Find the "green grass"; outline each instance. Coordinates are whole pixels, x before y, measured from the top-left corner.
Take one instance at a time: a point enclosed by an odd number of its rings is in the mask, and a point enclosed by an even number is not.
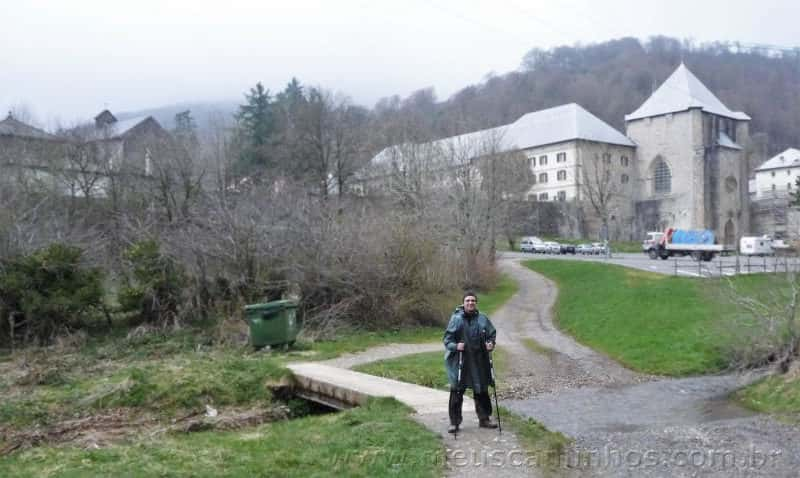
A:
[[[558,325],[581,342],[606,354],[635,370],[650,373],[679,376],[715,372],[725,367],[723,336],[715,332],[720,327],[718,322],[731,308],[708,290],[720,285],[718,281],[713,281],[665,276],[612,265],[570,261],[542,261],[526,261],[526,266],[554,280],[560,290],[554,314]],[[752,281],[754,287],[758,286],[758,279],[745,279]]]
[[[214,350],[195,352],[184,352],[156,359],[132,359],[116,362],[96,363],[77,353],[41,360],[32,365],[42,371],[41,376],[35,383],[27,383],[27,378],[14,380],[2,379],[3,386],[0,390],[0,424],[21,427],[35,424],[45,425],[66,417],[82,416],[117,407],[135,408],[140,411],[155,413],[164,417],[172,417],[188,409],[196,409],[206,404],[220,406],[268,404],[272,399],[268,384],[276,383],[289,374],[276,360],[237,350]]]
[[[567,437],[560,433],[550,431],[532,418],[519,416],[501,406],[500,412],[503,424],[514,430],[521,445],[529,455],[535,458],[535,463],[545,467],[558,465],[559,461],[570,441]]]
[[[489,316],[495,312],[513,296],[519,289],[519,285],[509,276],[503,273],[494,288],[490,291],[484,293],[478,292],[478,307],[481,312]]]
[[[388,360],[383,360],[357,366],[354,370],[373,375],[413,383],[432,388],[445,390],[450,389],[444,366],[444,347],[442,351],[413,354]]]
[[[553,349],[548,348],[532,338],[522,338],[523,344],[530,350],[538,354],[543,355],[549,356],[554,353]]]
[[[264,476],[297,477],[316,476],[379,477],[390,476],[441,477],[444,452],[438,437],[408,417],[409,409],[390,399],[375,399],[363,407],[341,413],[274,423],[235,432],[205,432],[165,437],[93,450],[84,450],[71,447],[40,447],[17,453],[0,461],[0,476],[29,477],[96,477],[115,476],[134,477],[169,476],[222,477]]]
[[[778,414],[800,414],[800,377],[796,372],[791,374],[772,376],[767,378],[738,391],[733,397],[742,405],[759,412]]]
[[[642,245],[641,241],[610,241],[610,247],[612,252],[638,253],[642,253]]]
[[[423,343],[441,340],[445,325],[439,327],[419,327],[410,329],[390,330],[379,332],[356,331],[349,333],[343,333],[338,337],[334,339],[312,342],[302,342],[298,344],[297,353],[289,353],[288,358],[294,360],[300,358],[304,360],[324,360],[336,357],[342,354],[359,352],[375,346],[397,343]],[[283,354],[279,350],[278,354]]]

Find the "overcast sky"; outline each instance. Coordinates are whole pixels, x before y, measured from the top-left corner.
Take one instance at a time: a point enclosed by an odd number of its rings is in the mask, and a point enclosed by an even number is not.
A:
[[[319,85],[350,95],[356,102],[371,107],[378,98],[433,86],[441,100],[463,87],[478,82],[490,72],[501,74],[517,69],[524,54],[533,47],[546,48],[566,44],[597,42],[624,36],[643,38],[658,34],[704,41],[724,40],[792,46],[800,44],[797,33],[800,4],[797,0],[681,0],[659,1],[637,0],[296,0],[285,1],[119,0],[0,0],[0,115],[23,104],[40,124],[68,123],[92,117],[106,106],[113,111],[136,110],[187,101],[241,100],[243,92],[260,80],[273,91],[281,90],[293,75],[304,83]]]

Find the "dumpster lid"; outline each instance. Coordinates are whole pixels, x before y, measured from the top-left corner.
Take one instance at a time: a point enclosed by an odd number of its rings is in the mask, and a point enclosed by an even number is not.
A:
[[[260,311],[264,312],[274,310],[278,310],[286,308],[296,308],[298,305],[296,301],[292,300],[280,300],[278,301],[273,301],[265,303],[246,305],[245,308],[246,311]]]

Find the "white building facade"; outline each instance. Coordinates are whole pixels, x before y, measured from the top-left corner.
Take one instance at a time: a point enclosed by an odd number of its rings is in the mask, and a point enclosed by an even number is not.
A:
[[[525,155],[532,177],[531,184],[523,198],[529,201],[574,202],[583,235],[597,237],[603,224],[612,239],[639,240],[646,232],[670,227],[713,230],[721,243],[734,245],[749,229],[748,165],[749,115],[729,109],[682,63],[659,88],[634,112],[626,116],[626,134],[621,133],[580,106],[573,103],[526,114],[511,124],[427,143],[435,149],[446,144],[467,144],[483,136],[498,138],[496,152],[515,151]],[[384,162],[399,147],[389,147],[376,156],[372,163]],[[793,177],[783,183],[784,188],[800,173],[799,163]],[[597,195],[605,198],[598,207]]]
[[[755,170],[755,180],[750,192],[752,197],[757,200],[789,196],[789,193],[796,192],[797,186],[797,180],[800,175],[800,150],[794,148],[790,148],[769,159]]]

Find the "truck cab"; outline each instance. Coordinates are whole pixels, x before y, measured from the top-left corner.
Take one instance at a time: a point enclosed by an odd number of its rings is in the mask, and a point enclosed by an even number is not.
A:
[[[658,246],[664,236],[664,232],[648,232],[646,238],[642,242],[642,251],[653,259],[655,259],[658,255]]]

